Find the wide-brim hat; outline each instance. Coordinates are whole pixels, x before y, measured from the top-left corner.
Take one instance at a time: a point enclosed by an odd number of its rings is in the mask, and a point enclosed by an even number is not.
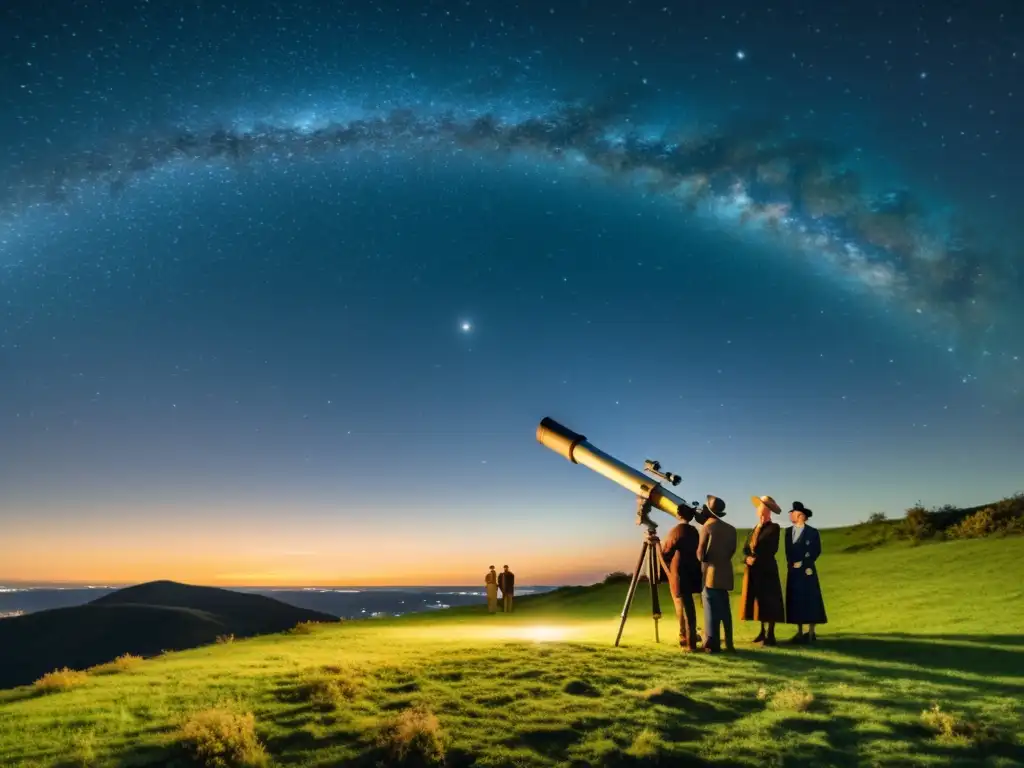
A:
[[[706,503],[701,508],[694,510],[693,516],[701,525],[711,516],[720,518],[725,516],[725,511],[726,505],[724,500],[708,494]]]
[[[807,508],[799,501],[793,501],[791,512],[795,511],[803,513],[805,517],[810,518],[813,513],[811,509]]]
[[[717,517],[724,517],[726,513],[725,511],[726,507],[724,500],[712,495],[707,495],[705,507],[713,514]]]
[[[760,497],[752,496],[751,500],[754,506],[757,507],[763,504],[769,508],[774,514],[781,514],[782,512],[781,508],[775,500],[770,496],[765,495]]]

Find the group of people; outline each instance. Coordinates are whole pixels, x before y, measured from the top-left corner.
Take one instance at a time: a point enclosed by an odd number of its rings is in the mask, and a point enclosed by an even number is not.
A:
[[[781,527],[771,517],[782,514],[782,509],[771,496],[750,497],[757,511],[758,521],[743,546],[744,564],[740,619],[760,623],[760,630],[753,642],[767,646],[776,646],[775,624],[782,622],[797,625],[797,632],[790,641],[799,645],[816,642],[815,627],[827,620],[817,569],[817,561],[822,552],[819,531],[806,523],[814,512],[798,501],[793,502],[789,515],[792,526],[786,529],[784,543],[786,566],[785,599],[776,557],[781,536]],[[729,595],[734,588],[733,558],[737,548],[737,529],[724,521],[725,501],[709,495],[706,503],[673,528],[662,542],[662,552],[679,624],[679,643],[684,650],[714,653],[734,650],[732,618]],[[695,602],[692,596],[701,593],[704,619],[704,636],[698,639]],[[701,526],[699,530],[691,525],[694,520]]]
[[[515,575],[509,569],[509,565],[504,565],[502,573],[496,573],[495,566],[491,565],[485,577],[485,583],[489,613],[495,613],[498,609],[498,590],[501,589],[502,599],[502,610],[506,613],[512,613]]]

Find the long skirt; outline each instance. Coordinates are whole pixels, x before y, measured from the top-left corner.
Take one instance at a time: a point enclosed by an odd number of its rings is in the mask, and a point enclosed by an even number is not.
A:
[[[746,566],[743,579],[740,612],[740,620],[766,622],[782,622],[786,620],[781,585],[777,564],[774,560],[768,560],[752,567]]]
[[[802,567],[798,569],[790,567],[788,571],[786,587],[786,622],[792,624],[827,624],[827,617],[818,575],[816,567]],[[808,575],[807,570],[813,571]]]
[[[496,584],[487,583],[486,586],[488,609],[491,614],[497,611],[497,594],[498,590]]]

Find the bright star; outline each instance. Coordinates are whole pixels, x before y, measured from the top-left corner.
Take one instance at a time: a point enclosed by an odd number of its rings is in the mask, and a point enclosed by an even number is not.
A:
[[[461,323],[460,328],[463,332],[468,332],[472,330],[472,326],[470,322],[465,321]]]
[[[742,50],[738,50],[736,53],[736,57],[737,59],[743,61],[746,57],[746,53]]]

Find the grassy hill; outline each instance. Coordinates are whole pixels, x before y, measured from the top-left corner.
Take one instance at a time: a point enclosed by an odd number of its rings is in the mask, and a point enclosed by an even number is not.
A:
[[[123,655],[152,656],[164,651],[198,647],[226,636],[243,637],[259,634],[280,632],[305,621],[338,621],[333,616],[292,606],[268,597],[215,588],[191,586],[168,581],[158,581],[122,589],[81,606],[48,610],[0,620],[0,688],[31,683],[46,673],[58,668],[82,669],[110,662]]]
[[[67,674],[44,685],[0,692],[0,754],[3,765],[87,765],[104,766],[201,764],[328,766],[355,765],[550,766],[735,765],[1024,765],[1024,569],[1022,539],[1013,537],[912,544],[887,538],[884,524],[825,532],[821,577],[830,618],[815,647],[753,648],[754,625],[737,623],[737,655],[683,655],[675,645],[671,602],[663,591],[662,643],[655,644],[648,594],[639,592],[620,647],[612,647],[626,585],[569,588],[517,600],[516,613],[489,615],[483,606],[383,620],[304,626],[304,630],[184,651],[83,675]]]

